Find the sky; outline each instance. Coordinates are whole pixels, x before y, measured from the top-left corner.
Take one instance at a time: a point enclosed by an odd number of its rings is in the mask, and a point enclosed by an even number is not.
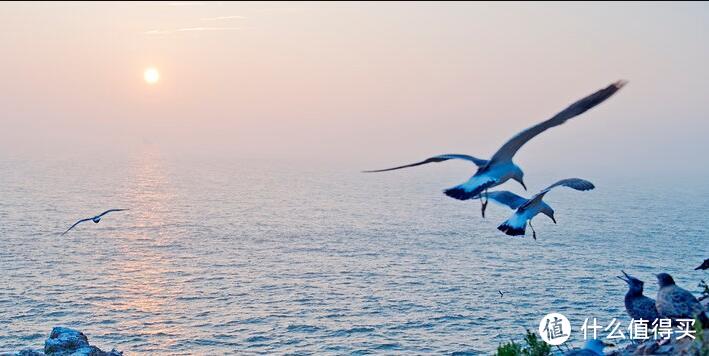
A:
[[[630,84],[604,104],[530,142],[516,157],[519,164],[534,162],[537,170],[559,167],[615,175],[676,175],[679,170],[698,177],[707,170],[709,99],[709,6],[705,3],[599,4],[503,3],[210,3],[206,2],[122,3],[0,3],[0,158],[71,157],[78,155],[128,155],[149,147],[168,155],[211,156],[349,166],[357,170],[411,162],[442,153],[465,153],[488,158],[509,136],[556,113],[570,103],[617,80],[626,79]],[[160,82],[148,86],[142,74],[150,66],[160,70]]]

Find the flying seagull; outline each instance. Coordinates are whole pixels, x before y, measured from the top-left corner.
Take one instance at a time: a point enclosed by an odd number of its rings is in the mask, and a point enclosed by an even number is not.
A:
[[[624,276],[616,276],[628,284],[629,289],[625,296],[624,302],[626,310],[631,319],[638,320],[642,319],[647,321],[648,324],[650,324],[659,317],[656,306],[655,300],[643,295],[644,282],[621,271]]]
[[[500,290],[498,290],[498,292],[502,298],[504,296],[503,292]]]
[[[527,223],[532,230],[534,239],[536,240],[536,233],[530,221],[537,215],[541,213],[547,216],[555,223],[554,210],[541,199],[551,190],[556,187],[563,186],[582,191],[594,189],[595,187],[591,182],[578,178],[569,178],[558,181],[535,195],[529,200],[508,191],[495,191],[487,193],[488,199],[507,206],[515,211],[512,216],[498,227],[499,230],[511,236],[525,235]]]
[[[703,263],[694,270],[705,270],[709,269],[709,259],[705,259]]]
[[[510,179],[517,181],[526,190],[523,178],[524,174],[521,168],[511,161],[515,154],[523,145],[536,136],[550,128],[561,125],[568,120],[585,112],[606,100],[626,84],[622,79],[574,103],[551,118],[527,129],[519,133],[508,141],[488,160],[477,158],[469,155],[457,154],[445,154],[432,157],[416,163],[391,168],[363,171],[367,173],[388,171],[417,166],[430,163],[447,161],[453,159],[459,159],[469,161],[477,166],[477,171],[467,182],[445,190],[444,193],[450,197],[461,200],[474,199],[480,198],[482,205],[482,214],[484,218],[488,197],[486,193],[489,188],[500,185]]]
[[[709,326],[709,321],[703,307],[694,295],[688,291],[676,285],[672,277],[666,273],[659,273],[657,277],[659,288],[656,301],[656,305],[659,316],[664,319],[693,319],[698,318],[705,328]]]
[[[60,235],[62,236],[64,235],[71,230],[76,226],[81,223],[88,221],[92,221],[95,223],[99,223],[102,217],[107,214],[113,212],[129,210],[130,209],[110,209],[100,214],[90,218],[81,219],[75,223],[64,232]]]

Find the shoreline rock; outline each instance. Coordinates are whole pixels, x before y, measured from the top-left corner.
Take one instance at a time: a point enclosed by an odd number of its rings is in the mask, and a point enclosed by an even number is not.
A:
[[[44,355],[61,356],[121,356],[124,354],[114,349],[108,352],[106,352],[95,346],[90,345],[86,336],[81,332],[73,329],[62,327],[54,327],[51,332],[48,339],[45,342],[43,350],[26,349],[16,353],[16,356],[40,356]]]
[[[685,355],[690,356],[697,355],[701,356],[705,350],[709,349],[709,328],[703,331],[702,341],[689,338],[684,338],[681,340],[674,340],[664,343],[653,340],[649,340],[643,343],[633,344],[627,346],[623,349],[617,350],[606,354],[606,356],[620,356],[643,355]]]

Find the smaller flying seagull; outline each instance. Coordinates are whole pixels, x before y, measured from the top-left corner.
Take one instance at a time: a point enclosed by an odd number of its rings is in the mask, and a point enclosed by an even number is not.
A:
[[[102,217],[107,214],[113,212],[129,210],[130,209],[110,209],[100,214],[90,218],[81,219],[75,223],[64,232],[60,235],[62,236],[64,235],[71,230],[76,226],[81,223],[88,221],[92,221],[95,223],[99,223]]]
[[[534,239],[536,240],[536,233],[530,221],[540,213],[546,214],[555,224],[554,210],[542,200],[547,193],[554,188],[560,186],[568,187],[582,192],[596,188],[591,182],[578,178],[569,178],[558,181],[535,195],[529,200],[508,191],[495,191],[487,193],[489,199],[503,205],[515,210],[514,214],[497,228],[510,236],[524,235],[528,224],[532,230]]]
[[[498,290],[498,292],[502,298],[504,296],[503,292],[500,290]]]
[[[694,270],[705,270],[709,269],[709,259],[705,259],[703,263]]]

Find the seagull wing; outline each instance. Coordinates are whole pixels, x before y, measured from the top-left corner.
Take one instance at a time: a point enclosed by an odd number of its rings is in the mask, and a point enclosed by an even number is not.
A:
[[[445,154],[441,155],[438,155],[416,163],[400,166],[391,168],[376,170],[372,170],[362,171],[365,173],[381,172],[394,170],[411,167],[422,165],[424,164],[441,162],[453,159],[458,159],[470,161],[474,163],[477,167],[482,167],[488,164],[487,160],[477,158],[469,155],[457,154]]]
[[[509,161],[524,144],[539,134],[550,128],[563,124],[569,119],[579,115],[601,103],[610,97],[621,88],[625,85],[626,81],[618,81],[572,104],[568,107],[551,118],[527,129],[521,132],[505,143],[493,156],[489,162],[492,164]]]
[[[576,190],[583,191],[591,190],[596,187],[589,181],[583,179],[577,178],[566,178],[568,179],[563,179],[551,185],[538,193],[528,201],[519,208],[523,209],[530,205],[537,203],[542,200],[545,194],[551,190],[556,187],[563,186],[571,188]]]
[[[662,317],[669,317],[674,319],[679,318],[694,318],[703,311],[703,307],[691,293],[675,285],[666,296],[669,299],[668,308],[664,308]]]
[[[130,209],[110,209],[98,215],[98,217],[101,217],[111,212],[113,212],[129,210]]]
[[[651,321],[651,322],[659,317],[656,307],[655,300],[648,297],[644,297],[640,298],[636,298],[632,305],[635,314],[633,318],[639,319],[641,318],[647,320]]]
[[[487,198],[500,204],[505,205],[514,210],[515,209],[527,202],[527,199],[508,191],[493,191],[487,193]]]
[[[74,228],[74,227],[83,222],[89,221],[93,219],[94,218],[88,218],[80,220],[75,223],[64,232],[59,236],[61,236],[65,235],[68,232]]]

